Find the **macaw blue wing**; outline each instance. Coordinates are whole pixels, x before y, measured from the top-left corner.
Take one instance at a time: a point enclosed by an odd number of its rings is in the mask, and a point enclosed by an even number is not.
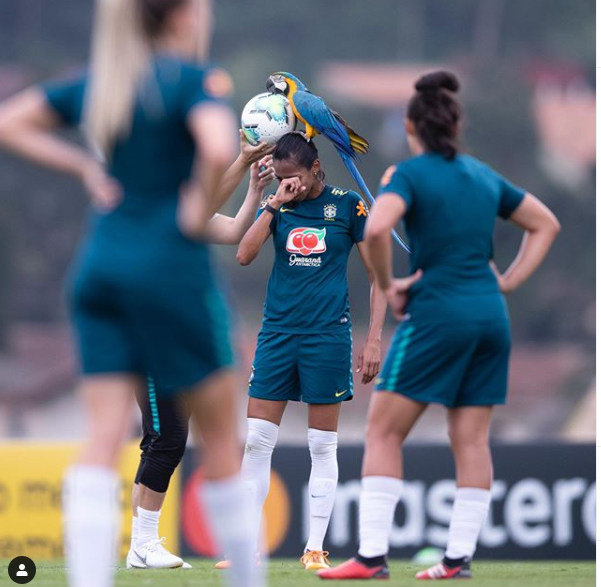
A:
[[[312,127],[331,141],[339,152],[344,153],[352,158],[356,158],[347,130],[334,114],[321,97],[315,95],[305,91],[296,91],[292,98],[295,107],[303,119]]]
[[[360,141],[359,148],[368,146],[367,141],[357,135],[340,116],[329,108],[323,99],[307,91],[300,90],[295,92],[292,97],[295,108],[306,123],[331,141],[340,155],[347,169],[371,204],[375,201],[365,182],[355,164],[357,154],[352,145],[349,132]],[[393,229],[392,236],[406,251],[410,252],[409,247]]]

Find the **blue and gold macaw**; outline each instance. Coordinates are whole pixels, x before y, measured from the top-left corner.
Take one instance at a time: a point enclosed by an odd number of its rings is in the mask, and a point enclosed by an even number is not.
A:
[[[296,117],[305,125],[305,134],[308,140],[321,133],[331,141],[341,157],[346,167],[365,195],[371,203],[375,201],[355,164],[358,154],[367,154],[370,145],[367,140],[359,135],[338,113],[329,108],[322,98],[311,93],[303,83],[292,74],[285,72],[276,72],[269,76],[266,85],[268,92],[283,94],[289,101]],[[394,230],[393,237],[405,250],[409,251],[408,247]]]

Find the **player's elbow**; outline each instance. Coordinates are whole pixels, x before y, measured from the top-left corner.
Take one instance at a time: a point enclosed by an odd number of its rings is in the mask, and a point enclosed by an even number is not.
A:
[[[238,263],[242,266],[247,266],[251,264],[255,257],[255,255],[252,255],[249,250],[245,247],[241,245],[237,250],[236,259]]]
[[[555,215],[551,213],[549,220],[549,230],[553,236],[554,238],[560,233],[562,228],[561,224]]]
[[[368,247],[378,243],[387,238],[390,229],[382,223],[378,222],[368,222],[365,231],[365,240]]]
[[[225,148],[215,148],[203,154],[203,159],[206,164],[221,172],[223,172],[229,168],[233,160],[233,156],[230,150]]]

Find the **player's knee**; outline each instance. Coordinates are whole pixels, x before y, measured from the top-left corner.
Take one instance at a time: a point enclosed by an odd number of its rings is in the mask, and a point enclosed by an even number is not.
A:
[[[326,431],[310,428],[308,431],[308,443],[312,459],[322,459],[335,458],[338,444],[338,437],[337,432]]]
[[[366,443],[370,445],[373,448],[380,448],[384,451],[386,451],[388,447],[392,448],[400,446],[403,444],[407,435],[400,430],[390,429],[386,429],[376,426],[368,427],[366,438]]]
[[[167,491],[170,483],[171,478],[181,460],[173,458],[169,459],[161,458],[155,456],[152,458],[147,458],[137,477],[137,481],[152,490],[159,493],[163,493]]]
[[[486,432],[462,429],[458,427],[450,427],[448,431],[449,440],[454,451],[481,449],[487,449],[489,444],[489,438]]]
[[[276,445],[279,430],[279,426],[269,421],[255,418],[248,418],[248,429],[245,450],[245,454],[258,454],[267,455],[272,453]]]

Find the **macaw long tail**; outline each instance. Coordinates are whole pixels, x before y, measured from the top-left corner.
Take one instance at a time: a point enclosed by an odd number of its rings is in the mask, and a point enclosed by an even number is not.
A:
[[[368,198],[369,202],[373,205],[375,201],[354,162],[347,154],[339,151],[341,157],[345,165],[352,176],[359,186],[364,195]],[[391,233],[396,242],[409,253],[411,252],[408,246],[394,229]]]

